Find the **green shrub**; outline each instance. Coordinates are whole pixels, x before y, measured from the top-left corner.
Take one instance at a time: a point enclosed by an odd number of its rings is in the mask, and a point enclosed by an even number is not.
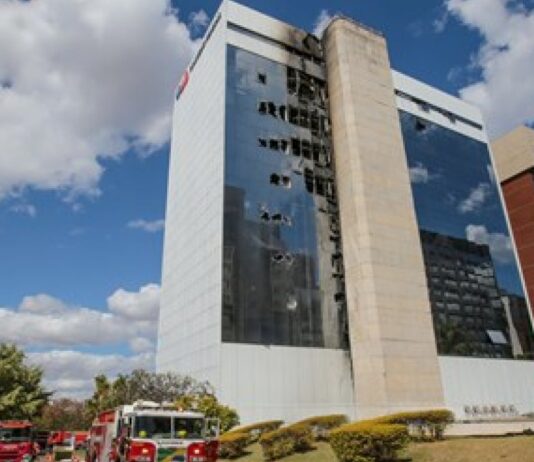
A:
[[[230,432],[220,436],[219,441],[219,457],[229,459],[237,458],[245,454],[245,448],[248,444],[249,435],[246,433]]]
[[[327,440],[329,431],[340,426],[341,425],[346,423],[349,421],[345,415],[337,414],[333,415],[318,416],[307,418],[296,423],[298,424],[307,425],[311,428],[312,434],[315,440]]]
[[[280,420],[274,420],[268,421],[260,422],[236,428],[231,430],[230,433],[245,433],[249,435],[248,444],[251,444],[259,440],[261,436],[265,433],[273,431],[279,428],[284,422]]]
[[[446,409],[437,409],[431,410],[403,412],[373,419],[377,422],[399,424],[403,424],[408,426],[408,430],[411,436],[417,439],[430,440],[437,440],[442,439],[446,426],[454,421],[454,414],[450,411]]]
[[[339,462],[383,462],[396,460],[397,451],[405,447],[408,441],[408,433],[405,425],[395,424],[380,423],[374,420],[346,424],[330,432],[329,441],[332,448]]]
[[[276,430],[263,434],[259,441],[262,448],[264,459],[269,460],[275,460],[292,454],[296,452],[303,452],[313,448],[313,438],[311,428],[307,425],[299,424],[295,424],[290,426],[280,428]]]
[[[218,418],[220,423],[220,430],[224,432],[239,424],[239,416],[235,410],[218,402],[217,398],[213,395],[206,394],[200,395],[202,394],[192,395],[182,395],[176,402],[176,406],[179,408],[196,410],[203,413],[207,418]]]

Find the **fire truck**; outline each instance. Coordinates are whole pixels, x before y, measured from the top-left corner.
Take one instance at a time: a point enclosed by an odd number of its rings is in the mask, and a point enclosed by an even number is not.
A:
[[[218,443],[218,421],[214,419],[207,419],[202,413],[178,410],[172,406],[146,401],[137,401],[131,405],[124,405],[112,410],[100,413],[94,421],[89,434],[89,445],[87,462],[213,462],[217,461]]]
[[[6,421],[0,421],[0,462],[27,462],[31,460],[35,457],[37,450],[32,439],[32,425],[29,421],[23,420],[8,420]]]

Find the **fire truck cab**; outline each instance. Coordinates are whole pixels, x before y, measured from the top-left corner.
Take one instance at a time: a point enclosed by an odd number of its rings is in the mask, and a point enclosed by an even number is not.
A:
[[[218,424],[212,419],[206,419],[202,413],[187,411],[180,411],[173,407],[147,401],[138,401],[133,404],[121,406],[114,410],[101,413],[94,422],[90,435],[88,462],[215,462],[217,458],[218,444]]]
[[[0,462],[26,462],[32,460],[35,456],[37,451],[32,438],[32,426],[31,422],[24,420],[8,420],[6,421],[0,421]]]

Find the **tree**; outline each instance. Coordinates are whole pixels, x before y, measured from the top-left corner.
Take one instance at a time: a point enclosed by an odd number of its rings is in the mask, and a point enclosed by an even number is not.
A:
[[[171,373],[152,373],[139,369],[127,375],[119,375],[112,383],[103,375],[95,376],[95,391],[92,398],[87,401],[87,406],[93,416],[102,410],[110,409],[123,404],[129,404],[137,400],[149,400],[159,402],[174,402],[181,397],[187,395],[200,395],[213,394],[213,388],[206,382],[200,382],[190,377]]]
[[[2,344],[0,346],[0,420],[9,419],[31,419],[36,416],[47,402],[52,393],[46,391],[41,384],[43,372],[39,367],[25,364],[25,354],[14,345]]]
[[[41,416],[35,419],[35,423],[38,428],[46,430],[86,430],[91,426],[92,418],[86,407],[84,402],[66,398],[62,398],[46,404],[41,412]]]
[[[205,394],[203,395],[184,395],[176,401],[177,407],[189,410],[195,410],[202,413],[209,418],[218,418],[220,421],[221,432],[225,432],[239,424],[239,417],[236,411],[228,406],[221,404],[213,394]]]

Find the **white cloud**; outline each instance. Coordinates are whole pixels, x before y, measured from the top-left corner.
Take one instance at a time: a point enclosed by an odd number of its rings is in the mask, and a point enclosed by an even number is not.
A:
[[[108,310],[104,311],[72,305],[46,294],[41,294],[24,297],[18,309],[0,308],[0,324],[10,327],[0,332],[0,341],[14,343],[28,347],[70,347],[108,345],[114,345],[129,341],[133,338],[143,337],[152,341],[156,334],[159,303],[159,286],[149,283],[137,292],[129,292],[119,289],[108,300]]]
[[[448,23],[450,14],[448,10],[445,10],[441,15],[441,16],[433,21],[433,26],[434,30],[436,33],[440,33],[444,31]]]
[[[94,0],[88,1],[54,0],[27,1],[13,0],[0,2],[0,142],[0,199],[9,195],[18,195],[27,188],[61,191],[64,199],[75,201],[78,195],[97,196],[99,192],[98,184],[104,169],[101,159],[118,157],[131,146],[147,154],[168,141],[173,92],[177,81],[197,45],[192,39],[185,23],[179,21],[167,0]]]
[[[165,219],[159,219],[150,221],[143,219],[137,219],[131,221],[127,223],[127,227],[134,229],[139,229],[148,232],[152,233],[160,231],[164,228],[165,223]]]
[[[159,286],[155,284],[147,284],[136,291],[130,292],[120,289],[114,292],[108,299],[108,309],[104,311],[71,305],[48,294],[40,294],[24,297],[17,309],[7,308],[0,308],[0,324],[10,327],[0,332],[0,341],[15,343],[25,348],[53,348],[49,351],[28,353],[29,360],[43,367],[46,387],[58,391],[57,396],[69,396],[77,398],[87,398],[92,392],[92,380],[95,375],[102,373],[112,377],[120,373],[126,373],[136,368],[153,369],[157,318],[159,309]],[[81,347],[110,346],[121,344],[128,344],[133,355],[103,354],[87,353],[74,350]]]
[[[9,210],[16,213],[23,214],[27,215],[31,217],[35,217],[37,213],[37,210],[35,206],[31,204],[23,203],[17,203],[19,204],[15,204],[9,208]]]
[[[329,13],[326,9],[320,10],[320,12],[314,23],[312,32],[316,37],[321,38],[324,31],[334,16]]]
[[[24,297],[19,306],[19,312],[30,313],[41,315],[47,315],[62,314],[68,310],[68,305],[59,299],[58,299],[47,294],[36,294],[38,295]]]
[[[191,13],[189,17],[189,24],[190,28],[196,32],[206,28],[209,24],[210,19],[207,13],[202,9]]]
[[[412,184],[423,183],[427,183],[432,180],[438,177],[439,175],[430,174],[428,168],[419,162],[414,166],[409,168],[409,172],[410,180]]]
[[[127,319],[144,320],[157,320],[159,311],[160,286],[157,284],[149,284],[142,287],[136,292],[127,291],[121,288],[115,291],[107,300],[110,311]]]
[[[534,75],[534,15],[532,10],[509,0],[446,0],[445,4],[449,12],[454,15],[467,26],[477,30],[484,39],[473,63],[481,72],[480,80],[461,89],[460,94],[462,98],[480,107],[484,113],[489,131],[491,136],[498,136],[520,124],[534,121],[534,87],[531,76]]]
[[[457,208],[460,213],[466,213],[473,212],[478,210],[482,207],[484,203],[491,193],[491,189],[489,183],[482,182],[476,187],[471,190],[467,198],[460,201]]]
[[[120,373],[127,373],[136,368],[143,368],[149,370],[154,369],[154,353],[143,353],[132,356],[116,355],[101,355],[69,350],[53,350],[46,352],[38,352],[28,353],[29,362],[41,366],[44,371],[44,382],[48,389],[57,391],[55,397],[67,396],[82,399],[87,398],[93,393],[93,377],[99,374],[105,374],[109,377],[113,377]]]
[[[130,348],[133,352],[138,353],[149,352],[154,351],[155,347],[154,343],[150,340],[144,337],[137,337],[129,341]]]
[[[487,164],[486,168],[490,179],[491,183],[495,185],[496,183],[495,173],[493,168],[491,164]]]
[[[469,224],[466,228],[466,236],[468,240],[480,244],[484,244],[489,246],[492,257],[497,262],[503,264],[509,263],[514,261],[514,254],[510,237],[506,236],[505,234],[488,232],[487,228],[482,225]]]

